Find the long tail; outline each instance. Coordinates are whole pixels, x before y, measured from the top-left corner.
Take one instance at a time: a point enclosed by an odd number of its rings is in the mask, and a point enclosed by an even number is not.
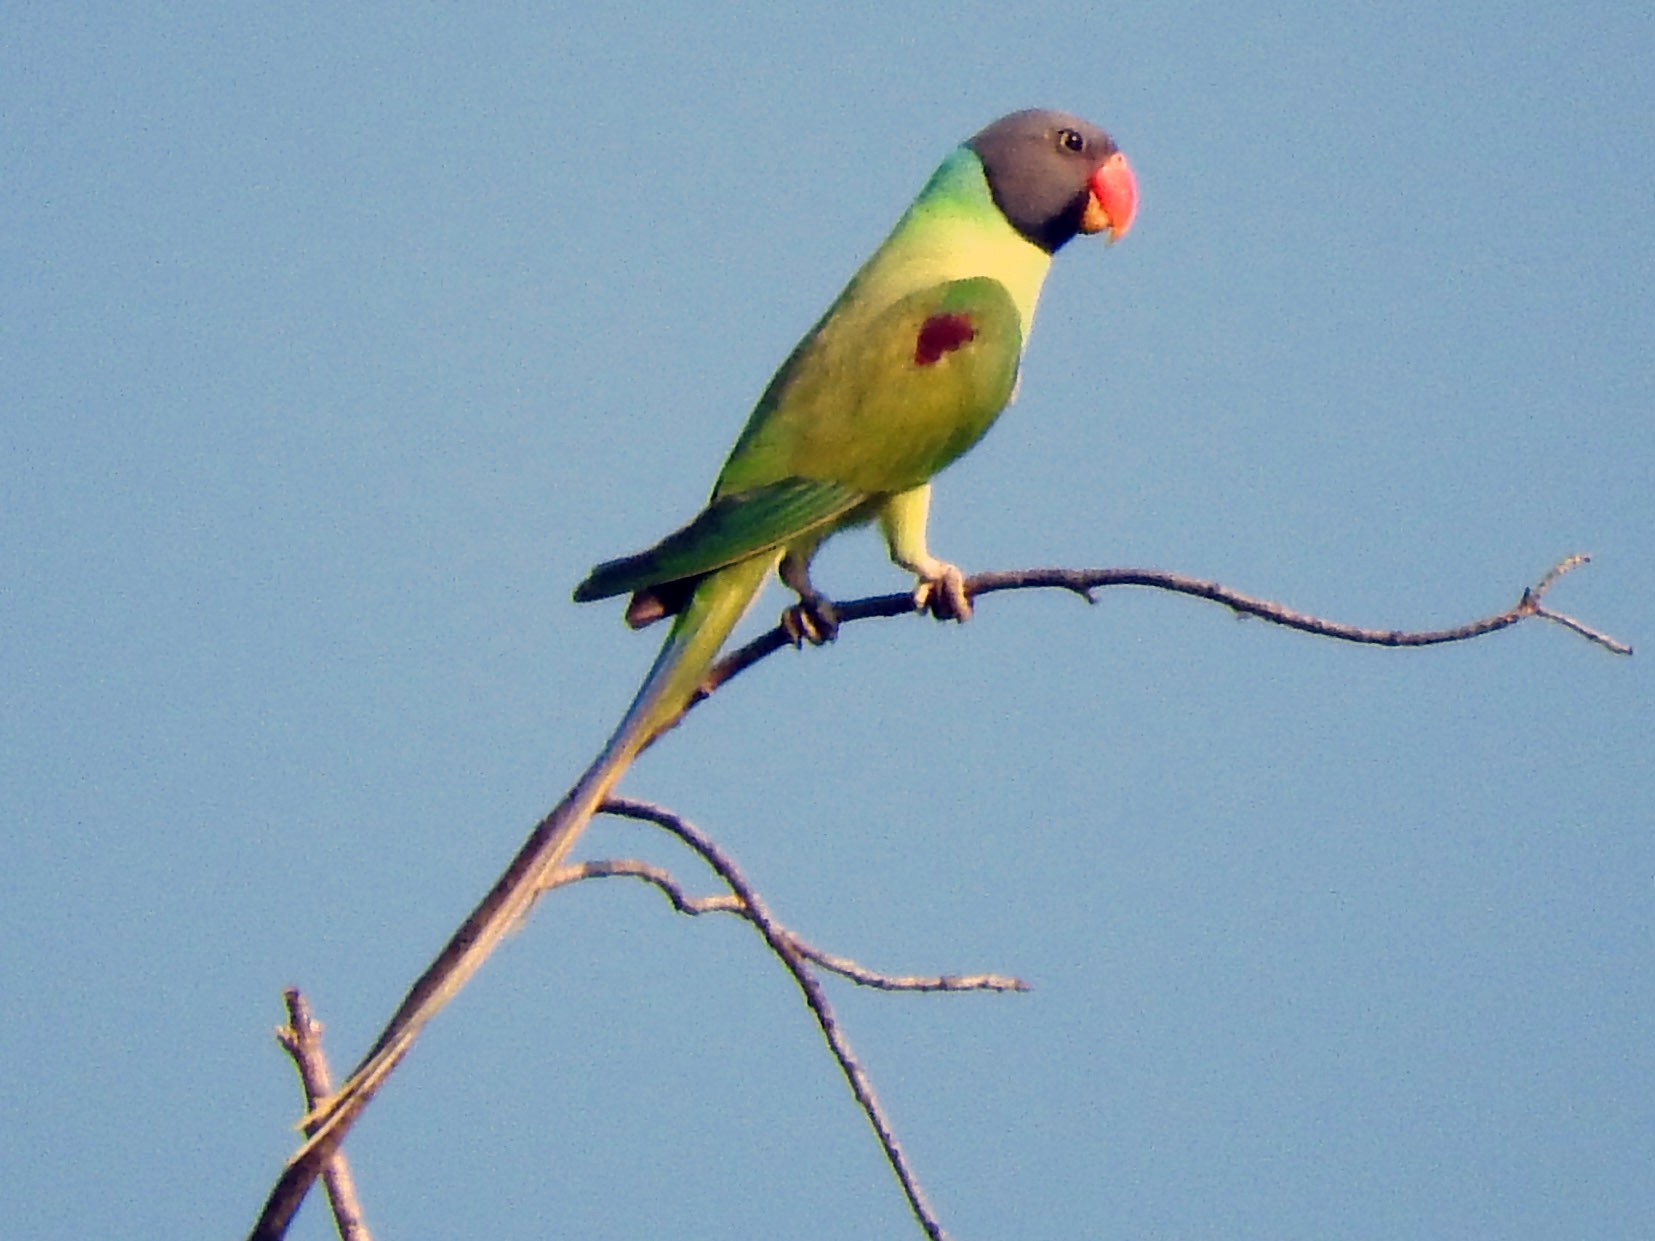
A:
[[[308,1156],[324,1143],[331,1147],[406,1052],[423,1026],[454,996],[529,908],[606,797],[640,752],[682,713],[729,635],[776,566],[780,550],[729,565],[704,578],[674,626],[632,704],[602,752],[559,804],[542,820],[500,878],[410,990],[376,1042],[343,1085],[307,1119],[312,1136],[288,1164],[289,1174],[302,1173]]]

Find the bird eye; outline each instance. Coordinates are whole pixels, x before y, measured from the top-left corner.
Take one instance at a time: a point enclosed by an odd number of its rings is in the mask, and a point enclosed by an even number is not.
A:
[[[1085,138],[1075,129],[1065,127],[1058,130],[1056,135],[1058,144],[1062,149],[1075,153],[1083,151],[1085,147]]]

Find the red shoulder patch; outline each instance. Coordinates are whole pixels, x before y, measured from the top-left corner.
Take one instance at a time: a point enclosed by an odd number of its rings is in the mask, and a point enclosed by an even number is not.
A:
[[[919,366],[932,366],[943,357],[975,339],[977,332],[969,317],[962,314],[944,313],[931,316],[920,326],[914,354],[914,363]]]

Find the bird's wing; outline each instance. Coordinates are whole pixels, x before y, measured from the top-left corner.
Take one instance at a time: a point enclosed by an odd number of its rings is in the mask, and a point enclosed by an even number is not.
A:
[[[998,280],[978,277],[938,283],[909,294],[872,315],[849,313],[842,302],[802,344],[774,378],[724,468],[712,501],[694,520],[646,551],[597,565],[575,591],[576,601],[596,600],[690,579],[851,520],[873,500],[920,485],[975,442],[1004,406],[1014,385],[1021,346],[1020,318],[1010,295]]]
[[[597,565],[575,591],[576,601],[596,600],[699,576],[760,552],[772,549],[844,516],[867,497],[841,484],[804,478],[791,478],[716,498],[694,520],[646,551]]]
[[[1021,315],[1005,285],[986,275],[940,282],[915,290],[872,312],[859,305],[855,285],[782,366],[761,399],[720,475],[715,496],[737,493],[758,484],[788,477],[831,479],[867,496],[898,493],[923,483],[975,443],[1011,397],[1022,347]]]

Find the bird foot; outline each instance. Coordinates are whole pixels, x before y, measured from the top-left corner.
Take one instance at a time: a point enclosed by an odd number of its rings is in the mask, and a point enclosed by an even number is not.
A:
[[[923,579],[912,593],[915,611],[928,612],[939,621],[950,620],[962,623],[971,617],[973,610],[961,570],[956,565],[941,563],[936,573]]]
[[[780,624],[795,648],[801,648],[806,641],[816,647],[836,639],[840,621],[833,603],[825,595],[801,595],[798,603],[784,610]]]

